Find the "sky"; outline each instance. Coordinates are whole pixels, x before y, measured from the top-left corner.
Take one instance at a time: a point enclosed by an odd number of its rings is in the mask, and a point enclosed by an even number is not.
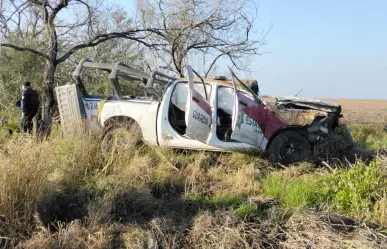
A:
[[[250,58],[252,71],[249,76],[259,81],[261,94],[276,95],[294,95],[302,89],[304,90],[298,96],[317,98],[387,99],[387,0],[255,0],[259,7],[258,12],[258,17],[254,24],[256,30],[272,28],[266,40],[266,44],[262,49],[263,55]],[[118,0],[117,3],[123,4],[126,8],[130,8],[129,0]],[[228,65],[222,63],[221,68]]]
[[[260,83],[262,92],[275,95],[283,95],[296,94],[299,90],[304,89],[300,95],[311,97],[387,99],[387,0],[260,0],[259,5],[259,19],[255,25],[265,27],[271,23],[273,27],[267,39],[267,46],[262,49],[270,53],[254,58],[252,63],[258,70],[252,74]]]

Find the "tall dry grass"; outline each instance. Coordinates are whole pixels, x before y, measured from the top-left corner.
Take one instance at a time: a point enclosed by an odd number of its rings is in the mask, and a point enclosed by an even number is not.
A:
[[[154,244],[161,248],[278,248],[290,245],[307,232],[298,229],[299,224],[289,221],[290,216],[286,209],[286,203],[280,197],[276,200],[267,199],[263,196],[267,191],[269,179],[278,175],[286,175],[286,181],[302,179],[310,194],[317,185],[309,183],[304,171],[311,175],[315,169],[311,166],[300,166],[296,169],[275,169],[266,161],[255,156],[236,153],[231,154],[179,151],[142,145],[128,144],[105,161],[100,151],[101,134],[88,131],[74,136],[57,132],[49,139],[38,144],[34,138],[18,135],[1,144],[0,167],[0,248],[153,248]],[[381,224],[385,213],[385,200],[380,197],[373,206],[376,223]],[[282,185],[286,188],[283,192],[293,193],[296,185],[284,183],[274,186],[280,194]],[[325,244],[315,243],[310,245],[323,249]],[[307,234],[319,234],[311,227]],[[361,243],[368,241],[368,237],[360,237]],[[311,207],[305,204],[306,215]],[[302,192],[306,188],[297,188]]]

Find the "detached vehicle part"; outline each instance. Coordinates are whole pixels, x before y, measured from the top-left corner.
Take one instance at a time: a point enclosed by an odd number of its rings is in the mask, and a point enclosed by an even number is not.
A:
[[[268,103],[258,95],[230,69],[231,81],[222,76],[215,79],[204,79],[191,67],[187,66],[188,78],[174,78],[157,71],[147,74],[121,62],[113,64],[105,63],[95,63],[86,59],[80,62],[73,74],[74,84],[60,86],[55,89],[63,128],[66,133],[77,131],[84,119],[93,128],[102,130],[104,135],[100,146],[105,157],[114,151],[130,144],[136,145],[143,141],[156,146],[196,150],[254,152],[258,155],[264,152],[270,155],[272,162],[287,165],[312,159],[312,149],[337,128],[341,114],[341,106],[316,100],[309,100],[297,98],[279,98],[273,103]],[[81,73],[84,68],[98,69],[109,73],[108,80],[113,91],[112,96],[98,96],[89,94],[81,78]],[[142,89],[143,95],[133,94],[133,86]],[[130,135],[123,135],[126,131]]]

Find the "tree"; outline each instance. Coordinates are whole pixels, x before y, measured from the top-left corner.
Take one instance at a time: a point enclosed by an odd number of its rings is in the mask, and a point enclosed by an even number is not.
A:
[[[113,42],[117,39],[130,41],[138,45],[141,57],[145,57],[148,61],[155,59],[154,63],[148,63],[148,67],[159,67],[171,69],[183,77],[185,64],[196,56],[206,56],[205,63],[209,62],[204,71],[206,78],[220,58],[228,58],[237,69],[249,69],[245,59],[250,55],[260,54],[259,48],[263,45],[267,33],[255,34],[253,29],[253,25],[256,14],[256,9],[253,0],[156,0],[156,2],[145,2],[151,0],[136,0],[140,19],[135,21],[128,18],[125,13],[101,0],[3,0],[0,9],[0,26],[4,41],[0,43],[1,47],[29,53],[44,59],[43,90],[45,95],[42,132],[49,135],[54,103],[53,89],[55,80],[60,79],[62,75],[66,75],[72,65],[69,59],[76,60],[76,54],[85,49],[89,52],[108,42],[112,45],[111,49],[116,50]]]
[[[21,82],[28,80],[32,82],[42,82],[43,77],[42,73],[44,68],[45,59],[32,53],[21,53],[17,51],[9,49],[4,49],[1,51],[0,62],[0,102],[1,102],[8,107],[14,106],[16,100],[20,95],[21,86]],[[9,35],[8,39],[13,41],[17,38],[12,36],[14,35]],[[29,38],[24,37],[25,40]]]
[[[156,65],[163,65],[183,77],[186,61],[195,56],[206,57],[203,61],[205,78],[207,77],[219,59],[226,58],[230,60],[234,67],[240,70],[248,70],[249,68],[246,62],[246,56],[261,54],[260,49],[264,42],[269,31],[265,32],[254,32],[253,25],[257,13],[257,9],[253,0],[151,0],[137,0],[137,3],[143,27],[152,27],[157,28],[164,34],[161,36],[149,36],[147,39],[149,43],[166,43],[170,45],[160,50],[151,50],[149,51],[156,60]]]
[[[48,135],[51,127],[51,122],[54,104],[54,97],[53,90],[56,72],[59,65],[69,59],[73,54],[82,49],[97,46],[102,43],[119,38],[131,40],[140,43],[146,47],[156,47],[163,44],[153,43],[148,43],[146,39],[151,33],[158,35],[164,35],[156,29],[150,27],[144,28],[138,28],[128,20],[118,15],[109,6],[105,6],[103,0],[11,0],[7,1],[2,1],[2,11],[0,14],[1,30],[6,42],[0,43],[2,47],[10,48],[19,51],[31,53],[44,58],[45,62],[43,90],[45,94],[45,101],[42,118],[42,133]],[[26,36],[31,36],[35,41],[40,41],[40,46],[32,46],[27,42],[30,40],[18,39],[9,39],[11,33],[16,33],[21,37]],[[109,29],[109,17],[119,18],[126,24],[117,29],[113,30]],[[105,22],[102,22],[101,16],[107,16]]]

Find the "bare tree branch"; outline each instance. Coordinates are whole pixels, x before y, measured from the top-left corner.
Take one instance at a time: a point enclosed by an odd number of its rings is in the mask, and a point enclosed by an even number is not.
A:
[[[152,37],[152,42],[160,42],[160,39],[168,43],[171,51],[164,51],[165,55],[171,58],[172,64],[178,74],[183,75],[184,67],[188,57],[194,55],[205,54],[207,59],[203,57],[203,64],[209,59],[208,67],[203,69],[206,77],[221,57],[227,57],[231,63],[240,69],[244,67],[247,71],[249,69],[242,60],[238,60],[239,57],[247,57],[253,55],[261,55],[260,48],[263,45],[267,35],[260,34],[253,30],[253,26],[257,12],[253,0],[244,0],[200,1],[182,0],[178,2],[171,1],[155,0],[155,4],[143,8],[152,10],[147,17],[143,14],[142,19],[145,26],[150,20],[159,20],[159,27],[165,34],[166,39],[163,37]]]
[[[98,35],[95,37],[90,41],[85,43],[79,44],[73,47],[61,57],[57,60],[57,64],[61,63],[67,59],[78,50],[88,47],[92,47],[96,46],[101,43],[108,41],[108,40],[120,38],[135,41],[140,43],[147,47],[151,47],[164,46],[168,44],[151,44],[147,43],[144,41],[145,39],[148,35],[138,37],[134,36],[136,33],[140,33],[145,31],[152,32],[159,34],[161,34],[156,30],[151,29],[147,29],[145,30],[133,30],[126,32],[114,32],[106,34],[102,34]]]
[[[215,57],[210,65],[205,72],[205,78],[207,78],[210,72],[217,61],[219,59],[223,56],[227,54],[224,53],[220,53],[219,55]]]
[[[31,48],[25,47],[21,47],[11,44],[5,43],[1,43],[0,46],[5,47],[11,48],[18,51],[29,52],[42,57],[48,60],[49,60],[49,56],[41,52]]]
[[[70,0],[60,0],[60,2],[56,7],[52,9],[52,12],[49,18],[49,22],[53,22],[55,20],[56,16],[63,8],[67,7],[68,4]],[[47,0],[45,4],[47,4],[49,6],[49,4]]]

